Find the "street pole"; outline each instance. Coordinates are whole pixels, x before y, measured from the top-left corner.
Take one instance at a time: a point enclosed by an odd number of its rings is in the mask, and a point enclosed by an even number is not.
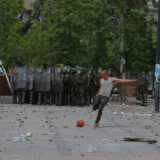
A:
[[[158,28],[157,43],[157,47],[156,62],[156,68],[160,63],[160,0],[159,0],[158,7]],[[155,112],[158,113],[159,111],[159,81],[157,77],[154,79],[156,79],[156,83],[155,94]]]

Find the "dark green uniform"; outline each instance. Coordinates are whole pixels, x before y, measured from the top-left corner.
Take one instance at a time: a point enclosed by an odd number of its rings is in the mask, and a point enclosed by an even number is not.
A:
[[[77,82],[78,86],[78,105],[82,106],[85,105],[86,97],[86,91],[87,79],[88,81],[87,75],[84,70],[81,70],[81,73],[79,74]]]
[[[147,96],[148,82],[146,76],[143,74],[141,74],[139,80],[138,87],[138,91],[141,97],[142,103],[141,105],[143,106],[147,106]]]
[[[96,90],[95,87],[96,89],[95,82],[96,84],[95,79],[95,78],[93,70],[91,70],[88,75],[89,85],[88,89],[89,93],[88,96],[89,94],[89,103],[91,104],[94,97],[97,92],[98,91],[94,91]]]
[[[74,106],[75,104],[76,106],[76,102],[77,90],[77,83],[76,74],[75,70],[72,69],[69,77],[70,89],[70,105]]]

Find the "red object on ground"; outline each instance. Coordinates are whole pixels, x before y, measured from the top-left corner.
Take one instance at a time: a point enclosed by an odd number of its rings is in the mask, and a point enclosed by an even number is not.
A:
[[[77,121],[77,127],[83,127],[85,123],[84,120],[81,120]]]

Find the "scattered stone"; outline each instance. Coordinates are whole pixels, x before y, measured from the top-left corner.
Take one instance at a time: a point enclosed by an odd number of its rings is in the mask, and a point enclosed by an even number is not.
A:
[[[24,121],[20,121],[20,123],[24,123]]]
[[[49,139],[49,142],[53,142],[53,140],[51,139]]]
[[[103,142],[104,145],[107,141],[107,140],[108,139],[104,138],[100,140]]]
[[[48,121],[45,121],[45,123],[48,123]]]
[[[64,125],[63,128],[70,128],[68,126]]]
[[[28,119],[28,117],[24,117],[24,119]]]
[[[53,114],[57,111],[48,111],[49,114]]]
[[[86,155],[81,153],[80,156],[84,156]]]
[[[113,140],[116,142],[119,140],[117,139]]]
[[[53,125],[49,125],[49,128],[55,127]]]
[[[72,151],[73,150],[69,148],[65,149],[68,151]]]
[[[159,136],[158,132],[157,134],[156,132],[155,136]]]
[[[75,134],[74,138],[78,138]]]
[[[150,127],[149,126],[145,126],[145,129],[149,129]]]

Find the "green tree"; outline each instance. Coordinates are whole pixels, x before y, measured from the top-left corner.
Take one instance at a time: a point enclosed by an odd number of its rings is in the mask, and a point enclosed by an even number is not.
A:
[[[22,14],[24,10],[22,6],[23,2],[19,0],[14,1],[14,5],[10,1],[12,0],[0,0],[1,4],[0,9],[1,7],[0,17],[3,17],[1,31],[1,37],[0,41],[2,57],[6,64],[13,64],[15,59],[23,64],[34,64],[35,66],[39,66],[45,63],[49,63],[53,64],[62,63],[65,65],[79,65],[85,67],[99,67],[99,66],[119,71],[121,56],[126,59],[125,71],[129,70],[136,73],[142,70],[147,71],[154,67],[155,55],[155,49],[156,37],[153,28],[156,24],[155,20],[147,18],[148,7],[147,6],[147,0],[132,0],[128,1],[108,0],[62,0],[58,1],[54,0],[36,0],[33,4],[33,10],[29,12],[29,19],[26,21],[22,19],[18,19],[18,15]],[[24,32],[25,26],[29,27]],[[5,16],[1,13],[5,12]],[[5,8],[8,8],[6,13]]]
[[[17,38],[18,40],[21,32],[21,30],[22,24],[19,19],[18,16],[23,10],[23,0],[13,0],[15,1],[9,0],[0,0],[0,52],[2,60],[3,61],[5,65],[10,65],[12,60],[13,60],[17,50]],[[11,50],[12,52],[12,53],[10,52]],[[12,51],[11,49],[12,47]]]

